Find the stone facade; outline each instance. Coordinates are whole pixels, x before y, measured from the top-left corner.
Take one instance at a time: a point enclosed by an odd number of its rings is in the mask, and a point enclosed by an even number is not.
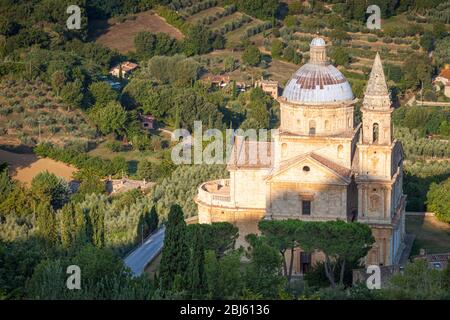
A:
[[[266,93],[270,95],[275,99],[277,99],[279,96],[279,85],[277,81],[264,80],[262,79],[255,82],[255,87],[259,87]]]
[[[321,221],[334,220],[357,221],[368,224],[372,229],[376,242],[366,258],[366,264],[392,265],[397,263],[401,255],[405,231],[404,216],[406,199],[403,193],[403,153],[401,144],[393,139],[391,116],[393,110],[380,57],[377,53],[366,91],[362,108],[362,124],[354,125],[354,108],[355,100],[347,82],[341,73],[328,62],[325,43],[322,39],[316,37],[311,44],[311,61],[300,69],[289,82],[283,96],[279,97],[281,116],[280,128],[273,132],[271,142],[250,142],[236,139],[228,167],[231,179],[207,182],[201,185],[197,199],[200,223],[227,221],[237,224],[244,222],[248,225],[241,233],[257,231],[257,224],[260,219],[295,219]],[[294,274],[301,274],[322,257],[321,253],[307,255],[299,249],[295,251]],[[264,154],[269,160],[262,161]]]

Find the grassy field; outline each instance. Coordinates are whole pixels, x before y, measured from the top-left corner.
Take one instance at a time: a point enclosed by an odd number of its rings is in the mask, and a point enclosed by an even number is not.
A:
[[[411,255],[415,255],[419,254],[419,249],[424,248],[429,253],[439,253],[450,252],[450,224],[438,221],[434,216],[406,216],[406,232],[415,234],[416,236]]]
[[[48,158],[39,158],[33,154],[19,154],[6,151],[0,150],[0,160],[9,163],[9,168],[12,178],[22,183],[27,186],[30,186],[33,178],[39,173],[46,170],[64,179],[69,182],[72,180],[73,174],[78,170],[74,167]]]
[[[162,18],[153,12],[151,11],[148,11],[137,14],[135,19],[131,19],[121,23],[115,23],[111,20],[106,23],[103,21],[93,21],[90,29],[94,31],[91,34],[95,41],[109,48],[118,50],[121,53],[126,53],[134,49],[134,38],[137,33],[141,31],[147,31],[156,33],[161,32],[166,33],[176,39],[182,39],[184,36],[179,30],[169,24]]]

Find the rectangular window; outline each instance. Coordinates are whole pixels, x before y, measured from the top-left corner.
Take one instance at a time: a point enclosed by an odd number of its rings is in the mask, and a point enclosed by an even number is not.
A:
[[[310,215],[311,213],[311,201],[304,201],[303,199],[302,204],[302,215]]]

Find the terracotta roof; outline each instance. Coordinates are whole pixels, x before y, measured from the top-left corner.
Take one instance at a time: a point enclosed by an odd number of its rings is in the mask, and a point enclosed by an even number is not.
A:
[[[257,141],[243,141],[241,137],[236,137],[235,143],[232,148],[232,152],[228,164],[229,168],[270,168],[272,164],[272,146],[271,142]]]
[[[126,61],[112,68],[111,71],[120,69],[121,66],[122,70],[122,71],[126,73],[127,72],[134,70],[137,68],[138,68],[138,64],[127,61]]]
[[[450,68],[446,68],[448,69],[442,69],[439,75],[439,76],[447,79],[450,80]]]
[[[230,82],[230,78],[229,76],[217,75],[216,76],[212,76],[209,78],[212,83],[222,83],[220,82],[228,83]]]
[[[351,175],[351,170],[331,161],[331,160],[325,158],[317,154],[311,152],[310,156],[314,159],[322,164],[340,175],[344,177],[350,177]]]

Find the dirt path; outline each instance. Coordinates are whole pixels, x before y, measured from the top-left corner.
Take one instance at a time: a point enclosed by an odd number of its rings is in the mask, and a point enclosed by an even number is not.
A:
[[[72,180],[74,173],[78,170],[74,167],[48,158],[39,158],[33,154],[19,154],[6,151],[0,149],[0,163],[4,162],[8,162],[10,172],[13,179],[17,180],[30,187],[33,178],[39,173],[46,170],[68,181]]]

